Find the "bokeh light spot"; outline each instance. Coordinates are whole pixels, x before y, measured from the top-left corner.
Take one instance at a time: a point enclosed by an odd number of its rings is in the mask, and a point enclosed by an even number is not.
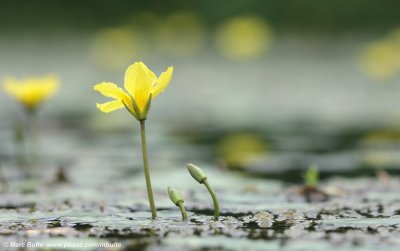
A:
[[[97,65],[107,70],[121,70],[135,59],[140,58],[145,50],[142,36],[140,32],[136,32],[132,29],[124,28],[108,28],[99,32],[95,37],[92,48],[92,56],[96,64]]]
[[[260,157],[265,156],[268,152],[269,148],[264,140],[257,135],[252,133],[235,133],[237,134],[232,134],[225,137],[219,142],[217,148],[217,152],[220,158],[230,167],[244,167],[253,163],[257,161]]]
[[[230,59],[239,60],[246,60],[258,57],[264,54],[271,46],[272,34],[272,30],[267,22],[262,18],[255,16],[245,16],[241,17],[236,17],[226,21],[220,25],[216,32],[216,36],[215,40],[217,48],[222,55]]]
[[[206,39],[207,34],[205,29],[199,17],[195,13],[183,11],[181,12],[177,12],[171,15],[165,19],[159,27],[157,40],[159,43],[158,45],[162,52],[168,55],[179,56],[191,56],[197,53],[204,47]]]

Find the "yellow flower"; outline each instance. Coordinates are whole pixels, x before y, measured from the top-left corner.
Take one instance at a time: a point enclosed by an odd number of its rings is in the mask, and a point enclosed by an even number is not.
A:
[[[97,108],[106,113],[125,107],[137,120],[145,120],[150,106],[151,100],[155,98],[159,93],[163,92],[168,85],[171,79],[173,71],[173,67],[171,66],[157,78],[155,74],[150,70],[147,67],[143,62],[136,62],[128,67],[125,73],[124,86],[124,90],[115,84],[110,82],[103,82],[94,86],[94,90],[98,91],[103,95],[115,99],[115,100],[101,104],[97,104]]]
[[[35,110],[39,104],[40,104],[46,99],[53,95],[58,88],[59,80],[56,76],[50,75],[43,77],[30,77],[20,80],[13,78],[8,78],[4,79],[4,83],[3,87],[6,93],[13,97],[17,100],[29,110]]]

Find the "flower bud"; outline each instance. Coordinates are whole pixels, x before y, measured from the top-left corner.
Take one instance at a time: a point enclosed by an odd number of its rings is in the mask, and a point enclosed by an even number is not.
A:
[[[177,206],[179,206],[179,203],[183,203],[184,201],[181,195],[176,189],[172,187],[168,187],[168,193],[169,197],[173,203]]]
[[[201,184],[207,179],[207,178],[203,171],[198,167],[190,163],[188,163],[187,166],[187,168],[192,177]]]

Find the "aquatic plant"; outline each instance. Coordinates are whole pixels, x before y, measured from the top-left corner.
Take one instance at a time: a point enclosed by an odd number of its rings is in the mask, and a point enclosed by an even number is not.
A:
[[[25,113],[26,121],[26,125],[20,124],[15,126],[15,137],[14,137],[16,145],[20,145],[20,148],[17,154],[17,161],[21,165],[26,165],[26,159],[24,155],[23,146],[25,143],[25,133],[30,137],[32,160],[27,162],[30,164],[34,163],[38,164],[40,158],[38,138],[36,134],[35,121],[39,107],[44,101],[54,95],[58,88],[59,84],[59,80],[57,76],[53,75],[48,75],[41,77],[29,77],[19,80],[13,77],[8,77],[3,80],[3,88],[6,93],[17,101],[23,106]]]
[[[219,204],[218,199],[214,191],[210,185],[207,177],[204,173],[201,168],[190,163],[188,163],[187,166],[187,168],[192,177],[201,184],[204,184],[208,190],[212,198],[214,205],[214,220],[217,221],[219,217]]]
[[[309,167],[305,173],[304,176],[305,185],[310,188],[315,188],[318,186],[319,178],[319,171],[317,166],[315,165],[313,165]]]
[[[152,100],[159,94],[164,91],[169,84],[173,73],[173,67],[171,66],[157,78],[155,74],[142,62],[136,62],[128,67],[125,73],[124,84],[124,90],[111,82],[103,82],[94,86],[94,90],[98,91],[103,95],[114,99],[116,99],[96,106],[103,112],[108,113],[120,109],[124,107],[140,122],[143,160],[144,171],[148,196],[150,206],[152,213],[152,217],[154,220],[157,216],[152,189],[151,182],[150,173],[147,155],[147,146],[146,139],[145,124]]]
[[[39,105],[45,100],[54,95],[54,94],[58,87],[59,79],[53,75],[49,75],[44,77],[29,77],[24,79],[18,80],[14,78],[10,77],[4,79],[4,83],[3,87],[6,93],[10,96],[16,99],[26,110],[26,111],[31,113],[37,111]]]
[[[167,191],[169,196],[169,197],[174,204],[180,209],[182,215],[182,219],[183,221],[187,220],[187,214],[185,208],[183,204],[184,202],[183,198],[180,193],[176,189],[172,187],[168,187]]]

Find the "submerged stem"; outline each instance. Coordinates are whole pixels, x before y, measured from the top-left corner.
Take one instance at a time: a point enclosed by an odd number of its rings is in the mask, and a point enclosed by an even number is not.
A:
[[[149,167],[148,165],[147,150],[146,136],[145,127],[145,120],[140,120],[141,132],[142,149],[143,159],[144,172],[145,176],[147,190],[149,202],[152,213],[152,219],[155,219],[157,216],[154,200],[151,183]]]
[[[207,188],[212,198],[214,205],[214,220],[217,221],[218,221],[219,213],[219,204],[218,200],[214,191],[209,184],[207,179],[204,179],[203,183]]]

